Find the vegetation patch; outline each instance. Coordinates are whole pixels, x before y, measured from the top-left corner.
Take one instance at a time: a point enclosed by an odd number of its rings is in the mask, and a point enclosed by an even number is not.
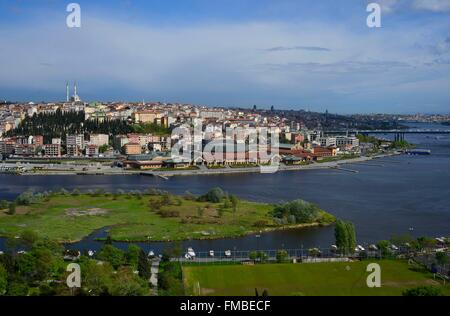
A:
[[[240,265],[207,265],[183,266],[183,279],[187,295],[249,296],[254,296],[256,291],[265,292],[270,296],[337,296],[346,296],[421,295],[434,294],[450,295],[450,285],[444,285],[440,282],[434,280],[432,273],[422,270],[412,269],[406,260],[382,260],[376,262],[380,265],[382,273],[381,278],[381,288],[367,288],[366,279],[369,273],[365,271],[370,261],[359,261],[347,263],[342,262],[334,263],[272,264]],[[427,286],[433,286],[431,291]],[[415,290],[410,289],[421,287]]]
[[[196,196],[189,193],[179,196],[153,189],[143,192],[139,191],[110,193],[98,190],[87,193],[76,190],[70,193],[65,190],[35,194],[28,192],[23,194],[14,202],[3,202],[4,209],[0,213],[0,235],[9,237],[18,235],[26,228],[52,240],[63,242],[76,242],[96,230],[106,227],[111,227],[109,233],[112,239],[118,241],[168,241],[194,239],[204,239],[236,237],[256,232],[298,227],[305,225],[320,225],[334,222],[334,217],[315,206],[306,202],[296,201],[300,205],[305,206],[305,210],[297,210],[295,221],[279,217],[275,211],[281,206],[245,201],[218,188],[214,188],[203,195]],[[313,214],[302,214],[311,209]]]

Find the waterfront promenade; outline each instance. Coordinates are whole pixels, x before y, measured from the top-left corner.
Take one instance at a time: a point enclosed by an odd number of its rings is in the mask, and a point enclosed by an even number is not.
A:
[[[0,164],[0,169],[6,170],[19,167],[23,170],[18,174],[27,175],[135,175],[156,176],[164,178],[175,176],[206,175],[249,173],[264,173],[260,167],[235,167],[237,168],[227,167],[214,169],[210,169],[203,165],[197,169],[161,170],[147,170],[149,171],[124,169],[96,163],[90,165],[64,164],[50,164],[20,163],[22,164],[4,162]],[[278,171],[307,170],[330,169],[339,169],[341,165],[345,164],[362,163],[375,159],[396,155],[400,153],[395,152],[366,157],[365,156],[356,158],[339,160],[327,162],[316,162],[305,165],[285,165],[281,163],[273,170]],[[351,169],[346,168],[342,168],[341,171],[351,171]]]

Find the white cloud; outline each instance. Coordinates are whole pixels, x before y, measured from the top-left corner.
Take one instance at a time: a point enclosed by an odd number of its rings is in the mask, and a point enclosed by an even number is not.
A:
[[[395,96],[395,86],[418,79],[424,82],[436,74],[433,61],[436,57],[427,50],[413,51],[412,44],[423,42],[428,36],[409,28],[388,28],[374,32],[367,30],[356,32],[342,24],[328,23],[273,23],[267,22],[215,24],[200,24],[188,27],[160,27],[123,23],[113,20],[85,18],[80,29],[68,29],[64,23],[55,24],[50,22],[0,28],[3,48],[0,52],[0,68],[5,75],[0,76],[0,93],[11,90],[44,91],[64,97],[66,80],[78,80],[80,95],[95,99],[165,100],[220,105],[266,105],[277,104],[281,106],[318,105],[328,104],[329,109],[338,112],[346,111],[340,105],[355,104],[355,95],[362,101],[365,93],[372,93],[370,103],[389,103],[382,89],[389,89],[391,96],[415,102],[404,89]],[[441,81],[450,81],[449,65],[440,63]],[[434,93],[450,97],[448,90],[436,89]],[[275,48],[276,53],[268,53],[267,48]],[[431,66],[423,66],[427,60]]]
[[[414,0],[413,6],[415,9],[422,10],[427,10],[435,12],[445,12],[450,11],[450,0]]]

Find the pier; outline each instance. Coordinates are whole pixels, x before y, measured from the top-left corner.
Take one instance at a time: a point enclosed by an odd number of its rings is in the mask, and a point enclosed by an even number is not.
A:
[[[344,168],[337,166],[333,167],[330,168],[343,171],[354,173],[359,173],[359,171],[357,170],[350,169]]]

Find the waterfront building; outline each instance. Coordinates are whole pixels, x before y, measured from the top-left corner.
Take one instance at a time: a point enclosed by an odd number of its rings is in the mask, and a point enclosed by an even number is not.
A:
[[[91,134],[89,138],[89,144],[98,146],[98,147],[109,144],[109,135],[107,134]]]
[[[320,145],[321,147],[325,147],[336,146],[336,141],[337,141],[336,137],[321,137],[317,139],[317,141]]]
[[[79,147],[77,145],[66,145],[66,152],[67,156],[75,157],[80,155]]]
[[[5,155],[9,155],[13,153],[14,153],[15,145],[16,145],[14,141],[12,140],[2,140],[4,141],[0,141],[0,153]]]
[[[138,143],[131,143],[131,142],[124,145],[124,151],[126,155],[138,155],[142,153],[142,148],[140,144]]]
[[[61,145],[59,144],[48,144],[44,146],[45,154],[45,156],[52,157],[61,157]]]
[[[355,137],[343,136],[337,136],[336,139],[336,146],[340,148],[350,148],[358,147],[359,145],[359,139]]]
[[[99,153],[99,146],[94,144],[88,144],[86,147],[86,156],[89,157],[98,157]]]
[[[66,146],[77,146],[79,150],[83,150],[85,148],[84,135],[82,134],[67,134],[66,137]]]

